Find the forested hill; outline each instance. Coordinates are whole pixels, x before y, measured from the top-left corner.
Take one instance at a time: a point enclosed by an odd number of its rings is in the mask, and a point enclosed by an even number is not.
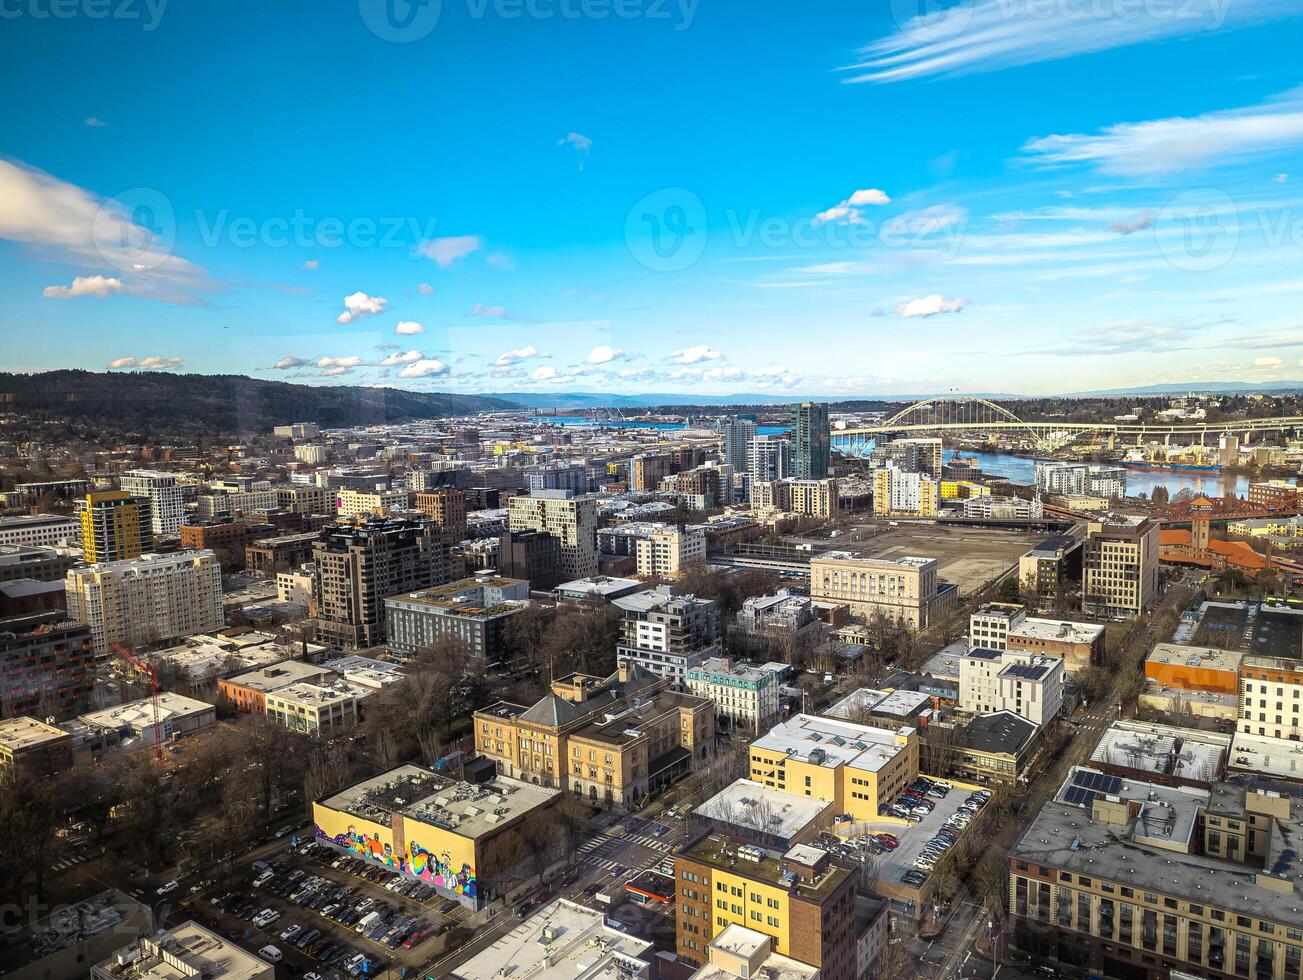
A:
[[[51,421],[64,419],[114,429],[202,428],[211,432],[267,432],[275,425],[311,420],[325,426],[363,425],[442,417],[518,407],[498,399],[481,396],[354,386],[310,386],[231,375],[178,374],[167,372],[90,372],[77,369],[30,374],[0,373],[0,410]]]

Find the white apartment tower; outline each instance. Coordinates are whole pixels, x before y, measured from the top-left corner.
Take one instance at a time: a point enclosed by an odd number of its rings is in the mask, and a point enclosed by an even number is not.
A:
[[[121,489],[136,497],[148,497],[151,502],[151,524],[155,540],[161,536],[178,537],[184,518],[184,502],[182,489],[174,475],[155,471],[143,470],[133,470],[124,474],[121,479]]]

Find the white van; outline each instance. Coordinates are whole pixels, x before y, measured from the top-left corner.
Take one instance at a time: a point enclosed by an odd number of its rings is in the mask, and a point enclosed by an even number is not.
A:
[[[380,913],[376,911],[372,911],[359,920],[355,927],[355,932],[359,934],[364,934],[369,931],[380,918]]]
[[[272,945],[267,945],[258,951],[260,956],[265,960],[274,964],[279,962],[283,959],[283,955],[278,948]]]

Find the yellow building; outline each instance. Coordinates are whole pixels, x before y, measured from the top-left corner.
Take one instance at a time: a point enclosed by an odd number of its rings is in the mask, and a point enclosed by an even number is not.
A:
[[[925,517],[936,515],[939,506],[940,484],[926,473],[902,470],[890,465],[874,470],[874,499],[873,508],[875,516]]]
[[[313,804],[315,837],[353,855],[422,880],[438,890],[440,894],[475,910],[486,902],[495,877],[511,869],[495,866],[489,843],[504,834],[516,833],[522,821],[555,803],[561,792],[501,776],[482,785],[453,780],[416,766],[403,765]]]
[[[835,813],[849,813],[857,820],[880,820],[880,804],[895,799],[919,774],[919,745],[916,731],[909,728],[890,730],[800,713],[788,719],[750,745],[750,778],[764,785],[797,795],[821,799],[833,803]]]
[[[990,495],[990,489],[984,485],[971,481],[942,481],[939,486],[941,500],[969,499],[973,497]]]
[[[84,559],[87,563],[111,562],[136,558],[153,547],[151,508],[150,499],[134,497],[125,491],[89,493],[83,501],[78,501],[82,531]]]

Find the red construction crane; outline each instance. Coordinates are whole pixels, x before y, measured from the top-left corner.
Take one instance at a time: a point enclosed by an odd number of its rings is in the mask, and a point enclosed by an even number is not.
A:
[[[111,643],[113,648],[119,657],[148,680],[150,686],[153,717],[154,741],[156,758],[161,759],[163,755],[162,730],[160,716],[159,697],[160,689],[155,668],[153,664],[132,654],[117,643]]]

